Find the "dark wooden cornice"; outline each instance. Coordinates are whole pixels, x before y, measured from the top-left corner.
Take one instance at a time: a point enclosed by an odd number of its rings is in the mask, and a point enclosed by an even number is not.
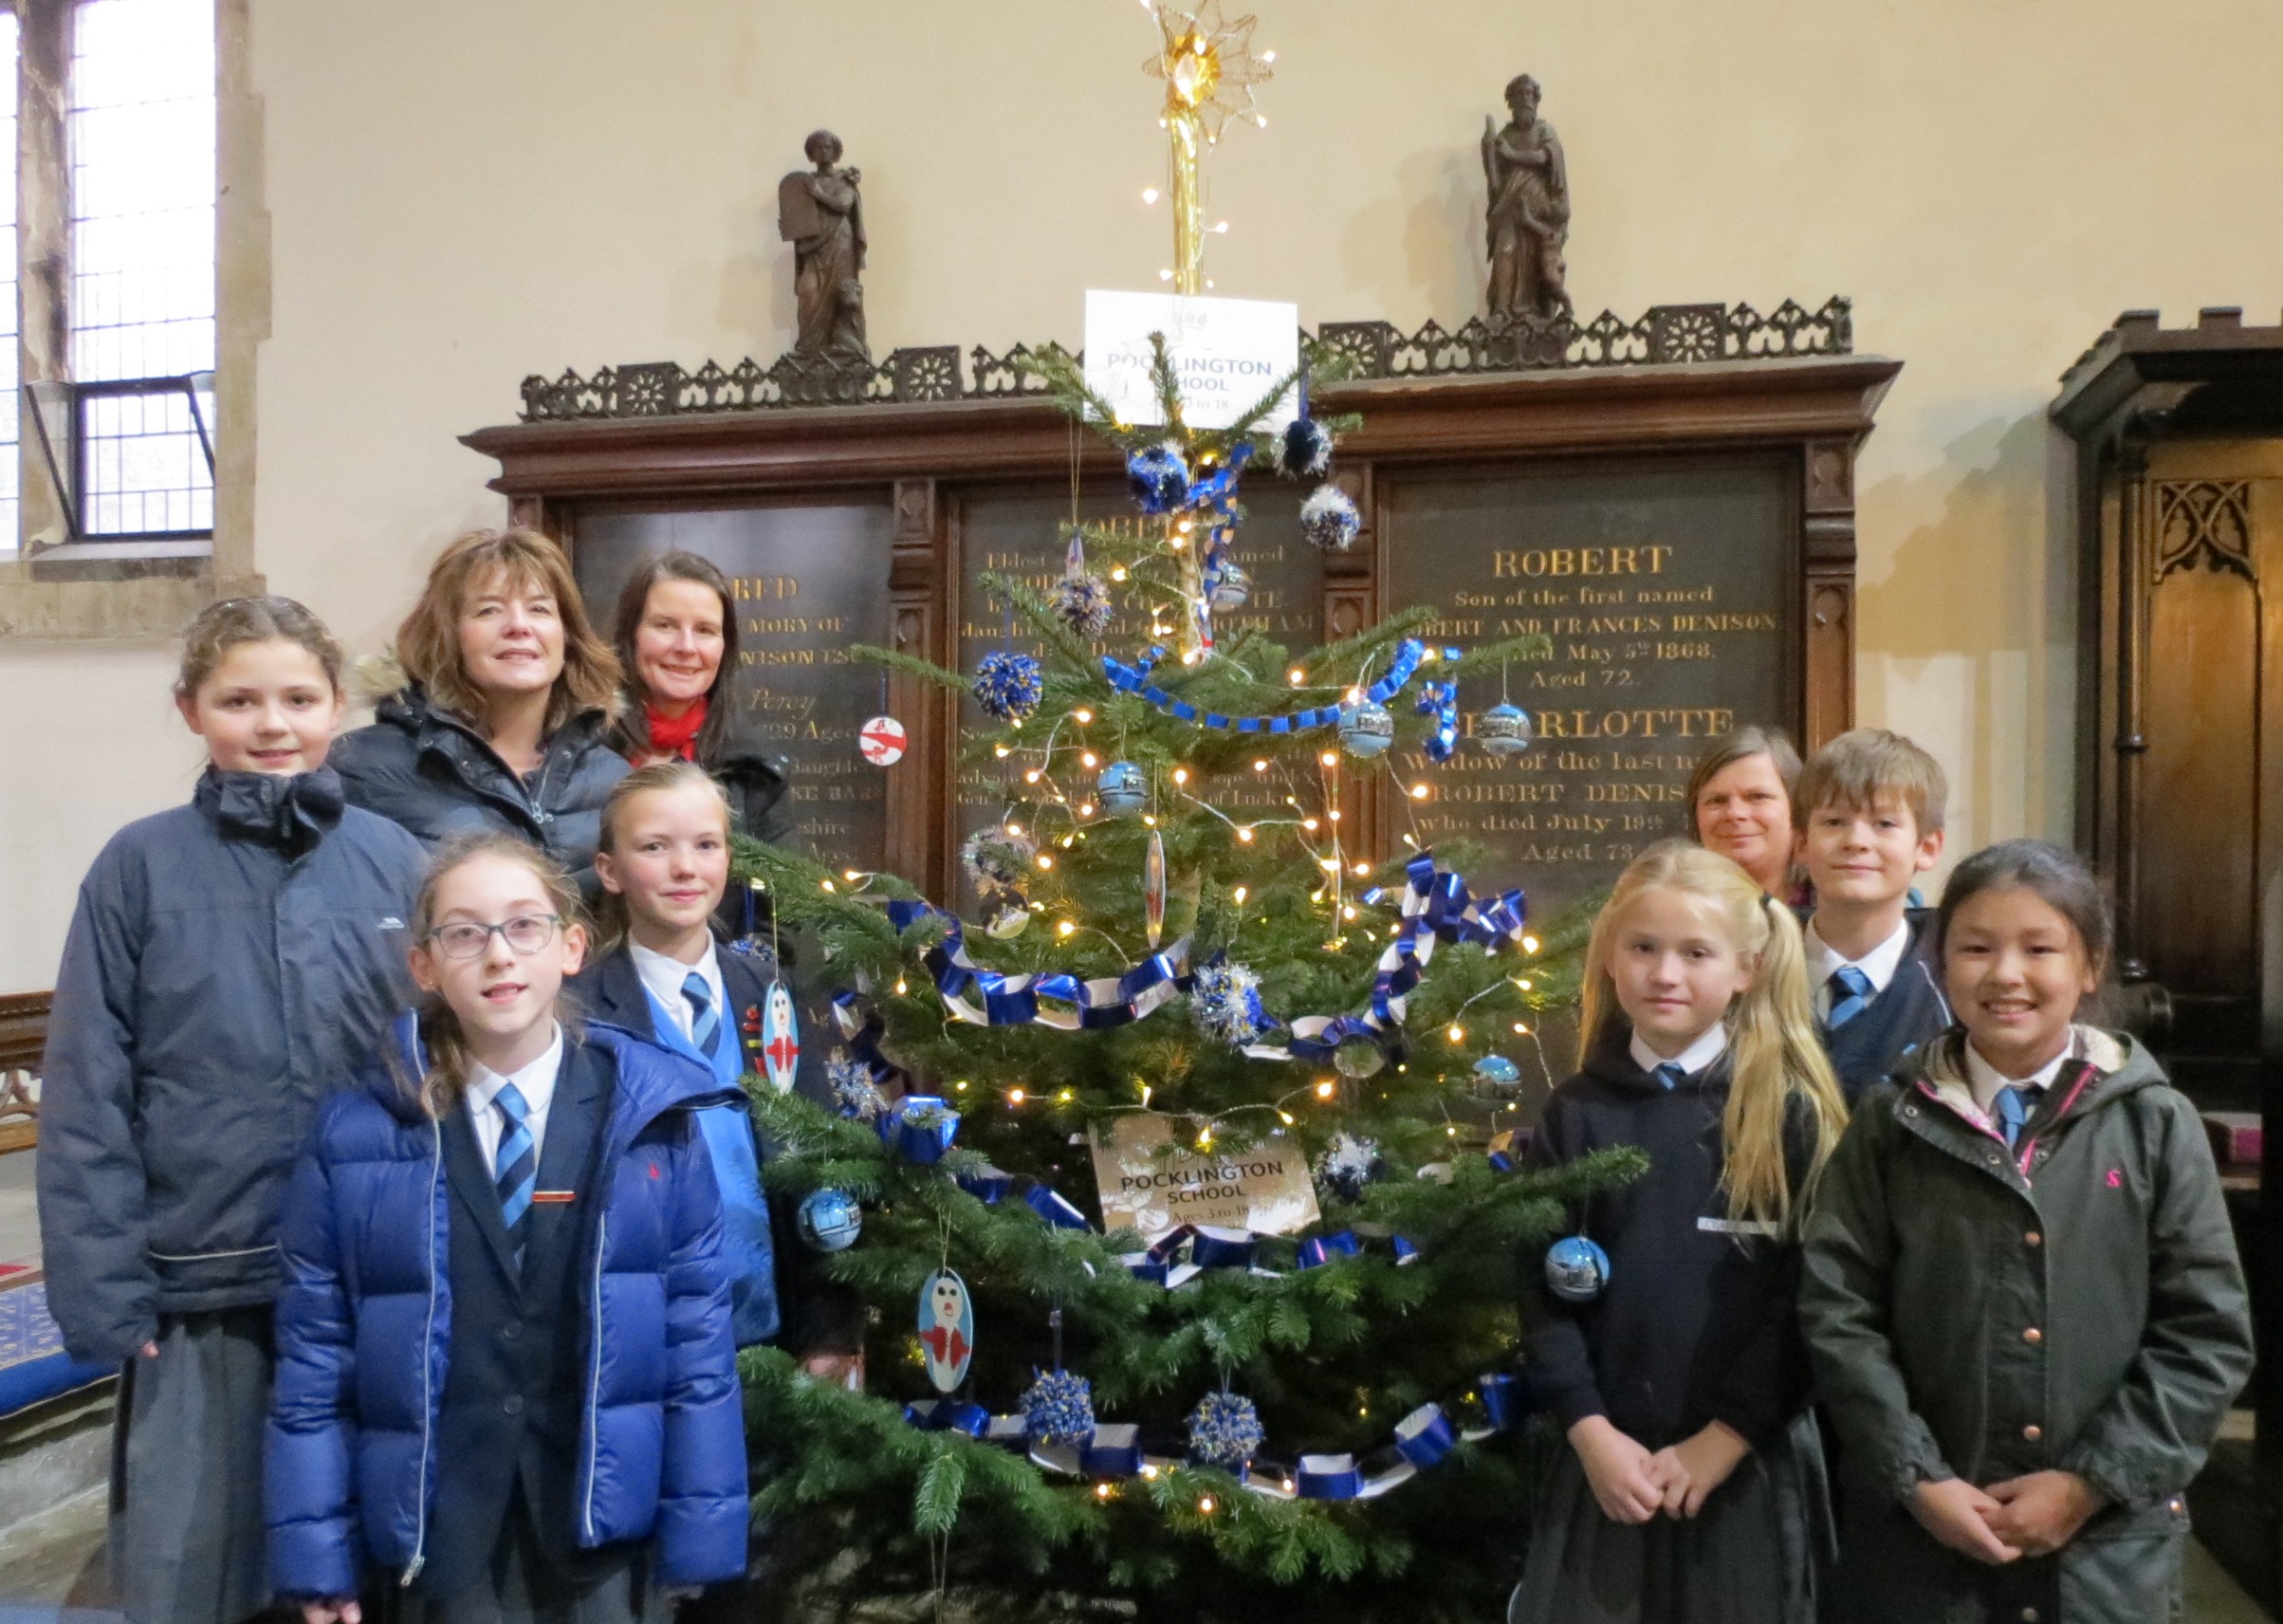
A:
[[[464,436],[463,443],[500,463],[490,488],[511,497],[564,500],[828,489],[921,476],[948,479],[1067,474],[1073,452],[1072,424],[1049,403],[1025,398],[671,415],[631,419],[529,422],[486,428]],[[1382,379],[1324,388],[1316,394],[1319,412],[1362,414],[1364,426],[1343,440],[1342,456],[1402,462],[1514,452],[1585,452],[1740,447],[1815,438],[1852,440],[1864,434],[1903,363],[1877,357],[1833,356],[1579,371],[1553,370],[1487,376]],[[1081,434],[1077,442],[1091,463],[1107,458],[1102,441]]]

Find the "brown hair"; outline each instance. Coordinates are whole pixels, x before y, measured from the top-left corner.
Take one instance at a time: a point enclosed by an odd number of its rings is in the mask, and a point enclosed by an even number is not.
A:
[[[1785,787],[1788,798],[1795,799],[1795,786],[1802,769],[1800,759],[1787,733],[1779,729],[1749,725],[1732,730],[1710,744],[1693,767],[1685,791],[1685,833],[1691,840],[1700,840],[1698,806],[1710,780],[1730,765],[1756,755],[1768,755]]]
[[[183,654],[174,692],[179,699],[191,700],[232,650],[249,644],[276,640],[289,641],[303,648],[318,661],[336,695],[341,694],[342,654],[337,641],[323,623],[300,602],[278,595],[221,600],[201,610],[185,631]]]
[[[415,901],[411,934],[414,944],[426,944],[436,926],[437,902],[443,881],[461,867],[484,858],[497,858],[523,865],[537,878],[565,930],[585,922],[578,888],[562,868],[542,851],[501,830],[479,830],[453,837],[437,848]],[[415,1080],[398,1080],[433,1116],[439,1117],[457,1104],[466,1090],[471,1060],[459,1018],[440,994],[423,993],[416,1006],[420,1038],[429,1062],[425,1075]],[[568,1030],[576,1026],[576,1011],[567,994],[559,996],[556,1018]]]
[[[731,708],[723,702],[725,691],[738,664],[739,643],[735,593],[725,573],[710,561],[696,554],[677,549],[643,563],[621,589],[614,613],[613,642],[622,670],[628,698],[611,730],[611,745],[631,759],[651,747],[635,657],[636,638],[645,618],[651,589],[663,581],[685,581],[709,587],[721,600],[723,647],[720,666],[707,695],[708,712],[694,744],[699,762],[717,762],[730,742]]]
[[[554,685],[543,727],[550,737],[575,716],[590,710],[611,711],[617,701],[619,678],[617,658],[592,629],[567,559],[554,542],[535,529],[516,527],[468,532],[448,545],[433,564],[419,600],[397,630],[396,652],[399,662],[432,702],[481,726],[488,707],[467,675],[461,651],[460,626],[469,588],[494,569],[505,573],[507,583],[534,585],[553,596],[564,634],[563,666]]]
[[[678,759],[652,764],[635,770],[615,784],[601,811],[598,852],[617,858],[620,822],[633,802],[641,795],[704,785],[721,805],[726,838],[733,828],[729,800],[722,785],[696,764]],[[614,951],[629,932],[630,917],[624,895],[604,888],[596,907],[597,955]]]
[[[1739,952],[1757,961],[1752,982],[1728,1013],[1730,1084],[1722,1116],[1722,1186],[1732,1216],[1795,1226],[1846,1122],[1847,1110],[1833,1071],[1815,1032],[1807,986],[1802,931],[1790,909],[1770,898],[1743,869],[1729,859],[1685,840],[1666,840],[1650,848],[1625,869],[1592,929],[1585,964],[1580,1043],[1590,1055],[1612,1022],[1624,1021],[1610,964],[1614,935],[1624,913],[1645,891],[1670,890],[1691,899],[1720,920]],[[1795,1099],[1807,1109],[1814,1125],[1814,1146],[1804,1185],[1792,1189],[1785,1153],[1785,1129]]]
[[[1814,753],[1802,769],[1793,792],[1794,826],[1805,830],[1812,812],[1827,804],[1856,812],[1870,812],[1881,797],[1895,797],[1911,808],[1922,837],[1943,828],[1948,786],[1943,768],[1928,752],[1903,735],[1880,729],[1857,729],[1837,736]]]

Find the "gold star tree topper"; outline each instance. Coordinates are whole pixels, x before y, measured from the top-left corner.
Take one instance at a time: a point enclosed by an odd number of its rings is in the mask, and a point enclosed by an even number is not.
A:
[[[1243,116],[1262,126],[1266,120],[1254,107],[1252,87],[1272,78],[1273,50],[1255,54],[1250,42],[1257,19],[1247,14],[1231,22],[1223,18],[1219,0],[1206,0],[1192,11],[1180,10],[1161,0],[1143,0],[1161,28],[1162,49],[1144,63],[1146,72],[1166,82],[1167,95],[1161,121],[1169,133],[1174,240],[1174,280],[1176,292],[1191,296],[1202,292],[1203,207],[1199,170],[1203,148],[1216,144],[1229,118]]]

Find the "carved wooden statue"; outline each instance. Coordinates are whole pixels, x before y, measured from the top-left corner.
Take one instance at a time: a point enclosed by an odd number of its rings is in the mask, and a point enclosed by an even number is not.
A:
[[[1504,91],[1512,120],[1500,131],[1487,117],[1481,146],[1488,190],[1489,311],[1494,323],[1531,318],[1545,320],[1573,313],[1563,256],[1571,208],[1565,159],[1554,128],[1537,116],[1541,87],[1527,73],[1513,80]]]
[[[808,137],[803,148],[815,170],[790,173],[780,182],[780,236],[795,245],[798,335],[793,354],[803,361],[837,366],[870,365],[871,358],[865,330],[860,279],[867,246],[861,212],[858,170],[836,168],[844,149],[838,136],[821,129]]]

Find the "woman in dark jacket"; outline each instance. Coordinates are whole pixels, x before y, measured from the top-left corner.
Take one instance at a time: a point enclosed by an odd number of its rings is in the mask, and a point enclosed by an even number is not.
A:
[[[351,803],[394,820],[432,847],[451,836],[485,828],[504,829],[541,848],[573,874],[587,896],[595,893],[592,866],[601,803],[629,766],[604,738],[617,695],[618,663],[590,625],[566,559],[551,540],[521,528],[466,534],[447,548],[433,567],[422,597],[397,631],[396,687],[377,696],[376,722],[341,739],[332,757]]]
[[[625,701],[609,735],[615,747],[637,767],[671,759],[696,762],[727,791],[738,828],[755,839],[778,844],[790,831],[786,758],[763,754],[736,740],[731,681],[738,665],[739,636],[735,596],[729,581],[710,560],[678,549],[648,561],[635,570],[619,594],[614,623],[614,647],[627,684]]]

